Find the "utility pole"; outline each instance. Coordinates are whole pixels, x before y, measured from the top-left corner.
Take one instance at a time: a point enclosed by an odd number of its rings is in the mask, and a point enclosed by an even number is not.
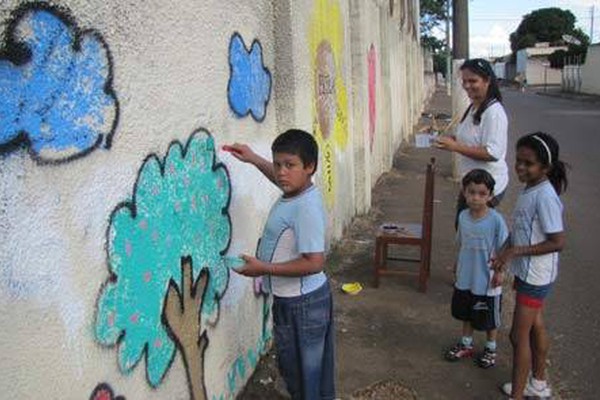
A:
[[[453,0],[453,59],[467,59],[469,56],[469,33],[468,10],[468,0]]]
[[[469,40],[468,17],[468,0],[452,0],[453,32],[453,50],[452,81],[452,114],[454,119],[463,114],[468,106],[469,100],[461,85],[462,81],[461,76],[460,67],[465,60],[469,57]],[[455,180],[461,179],[458,172],[458,163],[456,153],[453,153],[453,176]]]
[[[594,21],[595,7],[593,4],[591,7],[591,15],[590,34],[590,44],[593,44],[594,38],[593,36],[594,32]]]
[[[445,78],[446,82],[447,95],[450,96],[452,88],[452,56],[450,50],[451,49],[450,42],[450,0],[446,0],[446,74]]]

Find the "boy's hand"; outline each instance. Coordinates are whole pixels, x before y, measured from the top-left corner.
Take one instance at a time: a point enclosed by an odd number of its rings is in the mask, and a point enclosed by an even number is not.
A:
[[[270,268],[269,264],[259,260],[254,257],[246,255],[241,255],[241,257],[246,263],[241,267],[233,270],[238,273],[245,276],[250,277],[255,277],[265,275],[270,273]]]
[[[514,247],[509,247],[504,249],[490,260],[492,269],[497,272],[503,272],[506,268],[506,266],[510,260],[514,257]]]
[[[256,155],[252,149],[248,145],[239,143],[235,143],[230,145],[223,145],[222,149],[232,154],[234,157],[243,162],[250,163],[254,162]]]
[[[502,285],[504,281],[504,273],[502,272],[495,272],[493,277],[492,278],[491,285],[494,289],[495,288]]]

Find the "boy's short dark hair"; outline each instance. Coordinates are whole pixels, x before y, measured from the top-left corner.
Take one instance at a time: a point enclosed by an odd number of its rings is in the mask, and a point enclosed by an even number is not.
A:
[[[313,136],[307,132],[299,129],[290,129],[278,136],[272,144],[271,149],[272,153],[284,153],[296,155],[301,159],[305,167],[310,164],[314,165],[314,172],[317,168],[318,156],[318,146]]]
[[[464,176],[462,180],[462,185],[463,189],[471,183],[479,184],[483,184],[487,187],[492,195],[494,191],[495,181],[491,174],[485,170],[481,169],[473,169]]]

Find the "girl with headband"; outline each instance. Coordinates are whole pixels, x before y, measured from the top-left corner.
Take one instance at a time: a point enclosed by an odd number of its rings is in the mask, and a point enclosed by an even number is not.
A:
[[[565,241],[563,221],[563,206],[559,196],[567,187],[566,165],[559,159],[559,145],[552,136],[540,132],[527,135],[519,139],[516,146],[517,151],[515,168],[519,181],[525,183],[525,187],[519,195],[513,214],[513,224],[510,236],[504,248],[492,262],[492,268],[502,272],[511,259],[511,273],[515,275],[516,301],[514,315],[510,336],[513,347],[512,381],[502,386],[502,390],[513,399],[521,399],[529,397],[542,398],[551,398],[551,390],[546,380],[545,371],[549,340],[542,317],[544,300],[549,293],[557,276],[558,264],[558,254],[563,248]]]
[[[469,59],[460,67],[463,87],[471,101],[470,105],[458,125],[455,136],[441,136],[435,141],[438,148],[458,153],[458,169],[461,180],[470,171],[474,169],[483,169],[490,173],[496,182],[494,195],[488,204],[492,207],[497,206],[503,196],[508,183],[508,168],[506,162],[508,119],[502,103],[502,97],[492,67],[485,59]],[[461,191],[458,197],[456,216],[467,207],[464,196]]]

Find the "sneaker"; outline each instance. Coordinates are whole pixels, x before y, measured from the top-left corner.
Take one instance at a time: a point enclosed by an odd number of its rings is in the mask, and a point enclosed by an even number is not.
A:
[[[455,361],[459,360],[463,358],[471,358],[474,354],[474,350],[473,346],[467,346],[460,342],[454,346],[446,351],[444,355],[445,359],[449,361]]]
[[[541,400],[551,399],[552,393],[550,386],[547,383],[546,386],[540,390],[536,389],[532,382],[530,378],[528,380],[523,393],[523,396],[527,398],[533,398]],[[512,384],[513,383],[509,382],[502,385],[501,389],[504,394],[511,397],[512,391]]]
[[[486,347],[485,347],[483,353],[477,358],[476,363],[479,367],[486,369],[495,366],[496,362],[496,351],[492,351],[492,350]]]

